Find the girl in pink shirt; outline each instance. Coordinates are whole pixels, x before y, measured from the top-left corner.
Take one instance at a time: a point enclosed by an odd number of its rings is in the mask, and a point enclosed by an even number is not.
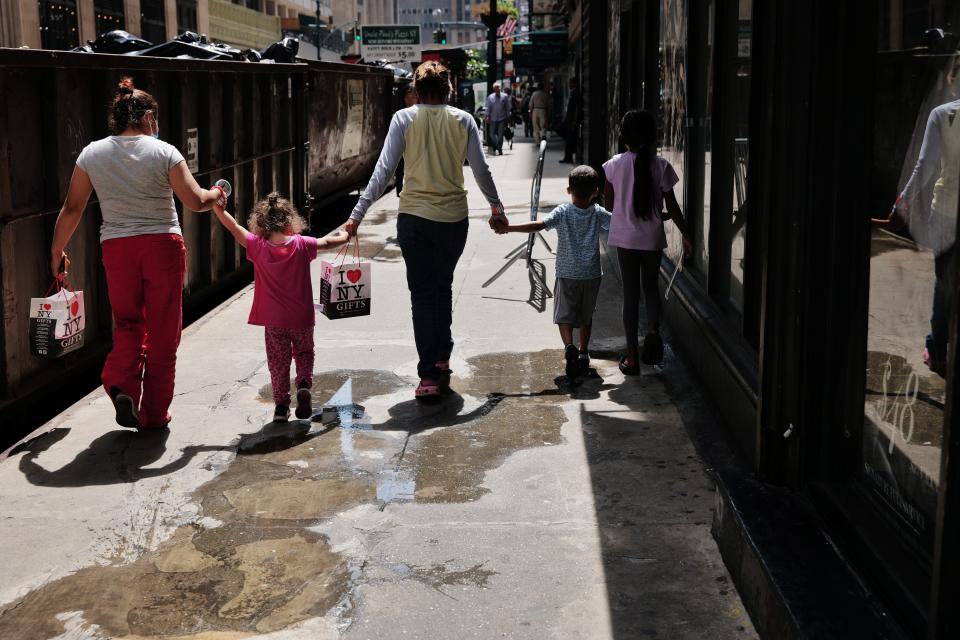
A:
[[[314,342],[313,331],[315,323],[310,265],[320,251],[345,244],[350,238],[343,230],[319,239],[299,234],[308,226],[290,201],[273,192],[254,206],[250,219],[250,232],[243,227],[221,206],[215,206],[214,211],[220,221],[246,251],[247,259],[254,264],[254,297],[248,323],[265,327],[265,343],[275,405],[274,422],[286,422],[290,415],[290,377],[291,357],[296,365],[297,402],[296,417],[304,420],[312,415],[311,387],[314,358]]]
[[[627,152],[618,154],[603,164],[606,179],[604,195],[605,204],[613,213],[609,228],[608,245],[616,248],[623,286],[623,302],[622,319],[626,340],[626,353],[620,360],[620,370],[626,375],[639,375],[639,359],[649,365],[659,364],[663,355],[663,343],[659,333],[661,303],[658,281],[662,252],[667,245],[663,221],[671,218],[681,233],[685,254],[692,254],[692,247],[683,215],[673,191],[679,179],[670,162],[656,154],[656,124],[652,115],[646,111],[631,110],[624,115],[620,128],[620,138]],[[646,306],[647,329],[641,356],[638,346],[639,305],[642,293]],[[665,204],[669,215],[662,213]]]

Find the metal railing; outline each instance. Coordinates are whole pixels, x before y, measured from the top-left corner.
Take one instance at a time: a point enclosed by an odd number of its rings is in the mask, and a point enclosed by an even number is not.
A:
[[[483,283],[482,288],[486,288],[500,277],[518,260],[524,260],[532,281],[542,287],[546,297],[552,297],[552,293],[546,283],[543,271],[533,257],[533,250],[538,238],[544,245],[549,252],[554,253],[549,244],[540,232],[532,232],[524,242],[505,256],[507,263],[500,268],[496,273]],[[530,205],[530,221],[536,221],[539,213],[541,187],[547,142],[543,139],[540,143],[536,168],[531,186]]]

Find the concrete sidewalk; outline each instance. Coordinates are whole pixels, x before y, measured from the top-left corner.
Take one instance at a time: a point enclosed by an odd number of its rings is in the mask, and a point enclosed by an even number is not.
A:
[[[524,236],[495,236],[486,226],[488,210],[469,172],[471,234],[455,280],[453,395],[441,405],[423,406],[412,400],[416,362],[404,268],[395,237],[396,196],[389,194],[377,204],[361,228],[362,252],[373,262],[373,316],[349,320],[318,319],[315,401],[338,405],[342,424],[330,430],[306,423],[268,424],[272,411],[261,329],[246,324],[253,288],[245,290],[186,331],[180,353],[170,434],[139,434],[115,427],[110,401],[97,391],[52,422],[0,463],[0,567],[0,638],[466,638],[747,638],[756,636],[709,533],[715,490],[688,437],[676,401],[669,391],[685,374],[682,363],[669,359],[663,373],[624,380],[615,363],[620,347],[618,280],[606,275],[595,325],[594,376],[577,386],[567,384],[549,300],[532,288],[520,263],[487,289],[480,287]],[[490,162],[509,215],[525,220],[535,156],[532,144],[521,142]],[[552,146],[541,200],[546,205],[565,201],[567,167]],[[536,251],[552,289],[553,260],[541,245]]]

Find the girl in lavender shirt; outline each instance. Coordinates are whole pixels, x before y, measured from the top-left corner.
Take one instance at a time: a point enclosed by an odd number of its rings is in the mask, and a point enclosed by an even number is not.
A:
[[[663,222],[672,218],[682,235],[685,255],[693,252],[684,218],[673,191],[679,179],[669,162],[655,153],[656,127],[653,116],[646,111],[632,110],[625,114],[621,123],[621,141],[628,151],[615,156],[603,164],[606,180],[604,195],[605,205],[613,212],[607,245],[616,247],[623,288],[623,325],[626,337],[626,354],[620,358],[620,370],[626,375],[637,375],[639,371],[638,326],[641,290],[646,303],[647,331],[644,341],[642,359],[645,364],[652,365],[662,361],[663,345],[659,332],[661,304],[658,281],[662,252],[667,245]],[[665,201],[669,215],[661,212]]]

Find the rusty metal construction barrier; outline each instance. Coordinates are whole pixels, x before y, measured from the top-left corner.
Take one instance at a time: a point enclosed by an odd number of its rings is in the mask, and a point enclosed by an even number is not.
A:
[[[85,347],[56,361],[31,356],[28,344],[28,307],[31,296],[41,295],[49,285],[48,257],[53,228],[78,154],[88,142],[107,136],[107,107],[121,75],[133,75],[137,86],[155,95],[160,105],[161,136],[182,151],[202,186],[224,177],[235,186],[231,207],[242,223],[254,202],[273,189],[286,193],[301,207],[313,207],[355,188],[369,178],[383,142],[390,118],[398,103],[392,73],[369,67],[324,63],[272,64],[241,63],[0,49],[0,286],[4,326],[0,336],[0,417],[17,402],[65,383],[71,370],[95,366],[110,346],[111,320],[98,239],[100,215],[95,193],[68,248],[73,286],[85,292],[87,321]],[[241,250],[211,214],[186,211],[177,203],[189,255],[185,302],[187,311],[214,290],[240,286],[252,274]]]

